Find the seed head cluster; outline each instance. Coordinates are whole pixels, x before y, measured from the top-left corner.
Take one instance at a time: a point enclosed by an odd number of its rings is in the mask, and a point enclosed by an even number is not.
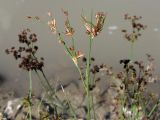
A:
[[[128,41],[134,43],[137,39],[138,41],[138,39],[141,35],[142,30],[145,30],[147,26],[142,24],[143,23],[141,23],[138,21],[143,18],[140,16],[141,17],[134,16],[130,16],[127,14],[125,14],[124,17],[124,19],[130,22],[131,22],[132,30],[131,32],[130,32],[125,29],[122,30],[122,31],[124,34],[124,36]]]
[[[20,61],[19,66],[19,67],[28,71],[31,70],[42,70],[42,68],[44,65],[44,58],[40,58],[40,60],[36,57],[36,53],[38,50],[38,46],[34,44],[36,43],[38,39],[37,40],[37,35],[34,33],[30,33],[32,32],[28,29],[26,29],[22,31],[18,36],[19,43],[23,46],[19,46],[19,47],[17,50],[14,46],[9,49],[7,49],[4,51],[8,54],[12,54],[13,55],[15,59]]]

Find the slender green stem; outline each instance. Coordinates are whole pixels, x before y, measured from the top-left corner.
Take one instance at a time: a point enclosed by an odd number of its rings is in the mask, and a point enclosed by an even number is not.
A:
[[[82,79],[83,86],[86,92],[87,90],[87,89],[85,81],[82,75],[82,73],[78,65],[76,66],[80,75],[81,81]]]
[[[78,64],[77,63],[76,68],[77,68],[80,75],[81,81],[82,79],[83,86],[86,92],[87,90],[86,85],[84,79],[82,75],[82,73]],[[75,40],[72,36],[72,45],[74,48],[75,50],[75,41],[74,43]],[[74,52],[74,54],[75,54],[75,53]]]
[[[45,93],[41,99],[39,104],[38,105],[38,115],[40,115],[40,111],[42,103],[46,93]]]
[[[151,111],[148,115],[148,118],[150,118],[153,113],[156,109],[160,103],[160,98],[157,103],[158,104],[155,104]]]
[[[45,84],[41,78],[38,72],[35,70],[36,75],[38,76],[38,80],[40,80],[41,85],[43,88],[43,89],[48,91],[48,90]]]
[[[61,101],[56,95],[55,89],[51,86],[43,70],[41,70],[41,72],[46,82],[48,87],[49,87],[50,91],[51,92],[53,96],[51,97],[55,97],[55,98],[57,101],[58,102],[61,104]]]
[[[92,104],[92,96],[90,92],[90,87],[89,89],[91,81],[90,76],[90,72],[91,58],[92,45],[93,39],[91,34],[90,33],[89,42],[89,48],[87,60],[86,76],[86,80],[87,84],[86,82],[87,88],[87,110],[88,108],[87,119],[90,120],[91,118],[91,110],[92,108],[90,107],[94,107],[90,104]],[[90,29],[92,32],[92,26],[93,28],[92,23],[92,12],[91,14],[91,20]]]
[[[91,105],[90,105],[92,101],[91,102],[92,99],[90,95],[89,87],[90,83],[90,66],[91,60],[90,62],[91,54],[92,40],[92,38],[90,38],[90,44],[89,42],[90,47],[89,48],[89,52],[87,61],[86,76],[86,80],[87,78],[86,82],[87,82],[86,84],[82,75],[82,73],[79,66],[78,67],[78,63],[76,66],[79,72],[83,85],[87,94],[87,98],[88,102],[87,100],[88,108],[88,119],[92,118],[91,117],[91,112],[90,108],[91,110]],[[72,36],[72,43],[74,47],[74,39]]]
[[[75,50],[75,41],[74,43],[75,40],[72,36],[72,45],[74,48]]]
[[[74,108],[73,109],[72,105],[69,100],[67,95],[64,90],[63,86],[61,85],[62,90],[69,105],[69,108],[74,117],[74,120],[77,120],[76,114]]]
[[[85,81],[82,75],[82,73],[79,66],[77,65],[79,64],[75,64],[77,68],[79,73],[84,87],[87,92],[87,89]],[[76,54],[74,52],[74,55],[71,53],[66,44],[64,44],[65,51],[66,51],[71,58]],[[74,43],[75,40],[72,36],[72,44],[74,48],[75,46],[75,41]],[[63,37],[62,39],[61,35],[58,35],[59,39],[63,41]]]
[[[90,91],[88,89],[87,94],[87,120],[90,120],[91,118],[91,111],[90,98]]]
[[[59,107],[60,108],[62,108],[61,101],[58,101],[58,99],[56,103],[55,99],[56,99],[55,96],[51,96],[47,94],[46,94],[49,99],[51,99],[53,103],[53,105],[55,105]],[[46,93],[48,93],[48,91],[52,92],[54,91],[50,90],[47,86],[44,85],[46,84],[43,85],[45,90],[46,90]],[[38,72],[36,70],[36,73],[40,81],[41,80],[43,82]],[[51,94],[54,95],[54,93]]]
[[[73,55],[69,48],[68,48],[66,44],[63,44],[64,47],[67,54],[68,54],[72,59]],[[63,41],[63,39],[61,35],[58,35],[58,39],[61,41]]]
[[[41,70],[41,72],[47,84],[47,85],[52,92],[53,90],[55,95],[55,93],[54,88],[51,86],[43,70]]]
[[[94,120],[96,120],[96,116],[94,104],[93,93],[92,95],[91,98],[92,96],[92,101],[91,102],[93,110],[93,114]]]
[[[91,118],[91,100],[89,99],[91,99],[89,87],[90,87],[90,66],[91,60],[90,62],[91,55],[92,41],[91,37],[90,39],[89,42],[90,40],[89,45],[89,51],[87,61],[86,75],[86,80],[87,84],[86,82],[87,88],[87,104],[88,108],[87,106],[88,110],[88,115],[87,116],[88,120],[92,119]]]
[[[32,104],[32,72],[33,71],[29,70],[29,99],[31,102]],[[29,119],[32,120],[32,108],[30,103],[29,108]]]

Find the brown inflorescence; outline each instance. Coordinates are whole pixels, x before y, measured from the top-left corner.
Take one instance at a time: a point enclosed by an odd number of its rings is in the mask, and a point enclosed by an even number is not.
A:
[[[87,17],[81,16],[84,23],[84,25],[86,29],[86,33],[92,37],[93,38],[97,36],[103,29],[104,23],[106,18],[106,14],[102,12],[99,12],[95,15],[96,19],[96,23],[95,24],[91,21],[89,21],[85,18]]]
[[[40,58],[40,60],[35,56],[37,55],[35,55],[38,49],[38,46],[37,45],[33,45],[37,42],[38,38],[37,40],[37,35],[34,33],[29,33],[32,32],[28,29],[26,29],[22,31],[18,36],[19,40],[18,38],[20,44],[21,44],[23,45],[18,47],[20,48],[16,49],[13,45],[13,47],[10,48],[12,49],[7,49],[4,51],[8,54],[12,54],[16,60],[20,60],[19,67],[28,71],[31,70],[42,70],[42,68],[44,65],[44,58]]]
[[[71,25],[69,20],[69,16],[68,18],[69,14],[68,11],[66,11],[62,9],[63,14],[66,16],[65,25],[65,35],[68,36],[73,36],[73,35],[75,31]]]
[[[139,22],[140,19],[142,19],[141,15],[140,17],[134,16],[130,16],[127,14],[125,14],[124,17],[124,19],[129,21],[130,23],[131,21],[132,30],[130,33],[128,30],[124,29],[122,31],[124,34],[124,36],[128,41],[134,43],[137,39],[138,41],[138,39],[141,35],[141,31],[146,29],[147,26]]]

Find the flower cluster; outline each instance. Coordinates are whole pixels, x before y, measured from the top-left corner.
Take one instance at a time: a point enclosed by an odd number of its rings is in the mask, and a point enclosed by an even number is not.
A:
[[[4,51],[8,54],[13,54],[13,55],[16,60],[20,60],[21,62],[19,63],[19,67],[28,71],[31,70],[42,70],[42,68],[44,65],[43,60],[45,59],[41,58],[40,59],[39,61],[38,59],[35,54],[36,54],[37,50],[38,50],[38,46],[34,45],[37,41],[37,35],[34,33],[29,33],[32,32],[28,29],[23,30],[18,36],[19,38],[19,43],[23,44],[23,46],[21,46],[17,49],[14,47],[10,48],[12,49],[7,49]]]
[[[48,25],[52,33],[56,33],[57,31],[56,21],[54,17],[53,19],[53,14],[52,16],[51,12],[48,12],[48,16],[52,19],[48,21]]]
[[[62,11],[66,17],[65,24],[65,35],[68,36],[73,36],[73,35],[75,31],[71,25],[70,26],[69,17],[68,19],[69,14],[68,11],[64,11],[62,8]]]
[[[72,60],[76,66],[78,63],[78,59],[84,56],[80,51],[78,51],[74,53],[72,57]]]
[[[107,15],[102,12],[98,12],[95,17],[96,17],[96,22],[94,25],[92,21],[89,21],[85,18],[87,17],[81,16],[84,23],[84,25],[86,29],[86,33],[92,37],[93,39],[95,37],[102,31],[106,17],[106,16]]]
[[[65,35],[68,36],[72,36],[73,35],[75,31],[74,30],[70,25],[68,18],[67,19],[65,22],[65,30],[66,28]]]
[[[123,33],[125,33],[124,36],[128,41],[134,43],[137,39],[138,41],[138,39],[141,35],[141,31],[146,29],[147,26],[142,24],[143,23],[137,22],[141,19],[142,19],[141,15],[140,17],[134,16],[130,16],[127,14],[125,14],[124,17],[124,19],[130,21],[132,26],[132,32],[131,33],[129,32],[125,29],[122,30]]]

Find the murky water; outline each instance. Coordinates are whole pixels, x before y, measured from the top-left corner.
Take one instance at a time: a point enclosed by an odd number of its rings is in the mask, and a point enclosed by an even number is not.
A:
[[[103,31],[95,40],[92,54],[96,59],[98,63],[102,63],[102,62],[114,67],[115,71],[121,69],[121,66],[119,64],[119,60],[125,58],[129,55],[129,43],[122,38],[121,29],[128,27],[128,23],[123,19],[123,15],[126,13],[133,15],[143,16],[143,22],[148,26],[147,30],[143,32],[143,36],[136,43],[134,47],[134,59],[145,59],[145,54],[148,53],[152,55],[156,60],[157,70],[158,74],[160,71],[160,56],[159,52],[160,34],[160,16],[158,11],[160,10],[159,4],[159,0],[118,0],[113,0],[71,0],[8,0],[0,0],[0,87],[7,89],[16,89],[18,94],[21,94],[28,89],[28,77],[27,73],[23,71],[18,69],[17,63],[11,56],[7,56],[4,52],[5,49],[11,46],[16,46],[18,42],[17,41],[18,38],[17,35],[22,28],[30,28],[33,32],[37,33],[39,40],[38,42],[39,46],[39,56],[43,56],[45,59],[45,68],[47,76],[51,79],[59,79],[65,81],[69,81],[77,78],[78,74],[76,70],[66,54],[65,54],[61,45],[59,45],[55,37],[50,33],[48,28],[46,25],[32,21],[28,21],[25,17],[29,15],[34,16],[39,16],[47,21],[47,12],[49,11],[53,12],[58,22],[58,26],[63,31],[63,27],[65,18],[61,11],[61,7],[69,11],[71,22],[75,29],[76,46],[84,52],[88,51],[86,50],[87,46],[88,40],[81,22],[80,17],[83,8],[84,13],[89,17],[92,9],[93,12],[102,11],[107,12],[107,21]],[[37,79],[35,76],[34,81],[37,90],[38,86]]]

